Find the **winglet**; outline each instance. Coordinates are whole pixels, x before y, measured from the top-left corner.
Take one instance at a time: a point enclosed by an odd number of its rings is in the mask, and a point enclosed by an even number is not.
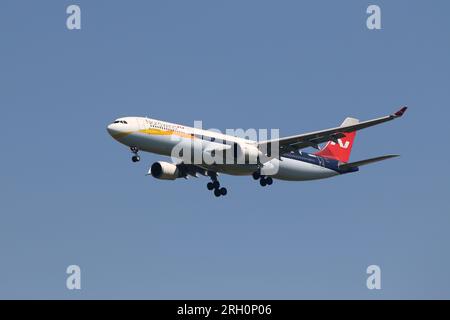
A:
[[[407,109],[406,105],[405,107],[402,107],[401,109],[394,113],[395,118],[396,117],[400,117],[404,114]]]

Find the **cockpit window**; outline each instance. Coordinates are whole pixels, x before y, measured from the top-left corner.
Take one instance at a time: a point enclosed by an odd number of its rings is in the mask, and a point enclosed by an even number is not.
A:
[[[127,124],[127,122],[122,120],[117,120],[112,123],[118,123]]]

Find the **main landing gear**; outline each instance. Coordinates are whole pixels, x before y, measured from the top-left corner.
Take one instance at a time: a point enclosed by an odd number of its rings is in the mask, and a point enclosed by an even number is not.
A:
[[[271,185],[273,184],[273,180],[272,177],[268,177],[261,175],[262,174],[258,171],[257,171],[252,174],[252,175],[255,180],[260,180],[260,185],[264,187],[264,186]]]
[[[138,154],[139,149],[136,147],[130,147],[130,149],[133,154],[132,159],[131,157],[133,163],[134,162],[139,162],[140,160],[140,158]]]
[[[213,192],[216,197],[225,196],[227,193],[227,189],[224,187],[220,187],[220,183],[217,178],[217,174],[215,173],[214,173],[209,174],[209,175],[212,181],[207,183],[207,189],[211,191],[212,189],[213,191]]]

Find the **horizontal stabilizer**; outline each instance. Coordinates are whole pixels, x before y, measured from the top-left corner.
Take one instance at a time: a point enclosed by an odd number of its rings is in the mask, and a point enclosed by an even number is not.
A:
[[[344,170],[358,167],[372,163],[373,163],[377,162],[396,157],[400,156],[398,155],[384,155],[386,156],[382,156],[364,160],[359,161],[350,163],[343,163],[339,165],[339,169],[343,169]]]

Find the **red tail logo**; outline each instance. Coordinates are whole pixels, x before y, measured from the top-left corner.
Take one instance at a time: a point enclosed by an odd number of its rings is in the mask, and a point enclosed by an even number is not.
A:
[[[337,142],[338,143],[330,141],[326,144],[324,148],[315,154],[322,157],[334,159],[343,162],[348,162],[353,144],[354,139],[356,135],[356,132],[351,132],[349,133],[345,133],[345,137],[338,139]]]

